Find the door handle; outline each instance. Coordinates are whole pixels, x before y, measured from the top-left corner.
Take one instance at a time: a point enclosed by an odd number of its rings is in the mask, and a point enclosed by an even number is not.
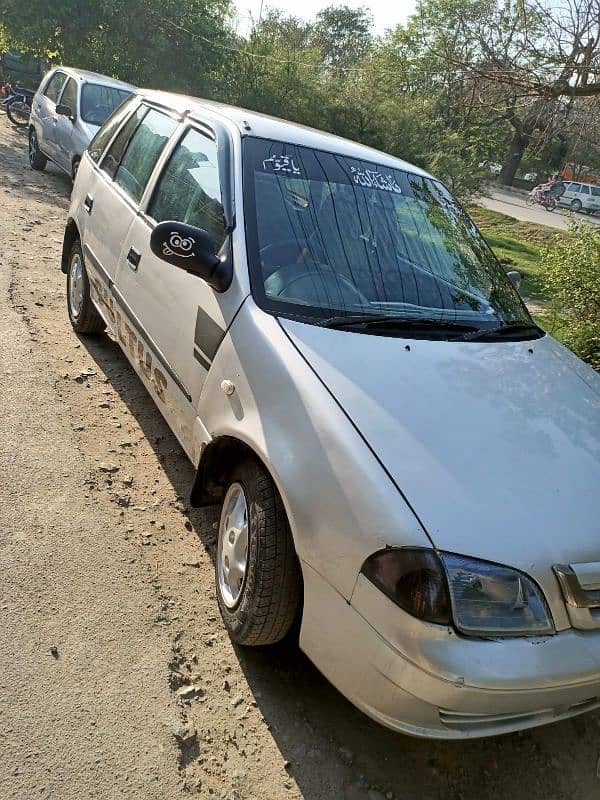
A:
[[[138,268],[141,259],[141,255],[135,248],[131,247],[127,255],[127,261],[134,271]]]
[[[87,194],[84,201],[83,206],[89,215],[92,211],[94,201],[93,198],[90,194]]]

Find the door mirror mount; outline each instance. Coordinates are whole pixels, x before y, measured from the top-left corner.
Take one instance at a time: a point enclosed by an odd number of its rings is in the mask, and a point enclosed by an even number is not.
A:
[[[232,276],[231,261],[228,257],[222,258],[216,254],[213,239],[206,230],[175,221],[165,221],[157,224],[151,234],[150,245],[152,252],[158,257],[171,264],[203,279],[214,289],[219,292],[225,291],[230,285]]]
[[[75,116],[71,107],[65,104],[60,104],[56,106],[56,113],[61,116],[66,116],[72,121],[74,120]]]
[[[509,280],[517,292],[519,292],[522,279],[521,273],[515,270],[507,272],[507,276]]]

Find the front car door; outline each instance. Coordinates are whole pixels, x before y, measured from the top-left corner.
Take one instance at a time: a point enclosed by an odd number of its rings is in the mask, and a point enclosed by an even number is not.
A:
[[[40,127],[37,133],[39,146],[43,153],[54,161],[57,157],[57,149],[56,126],[57,122],[56,107],[57,102],[67,78],[67,74],[57,69],[49,78],[42,92],[37,94],[35,112],[39,120]]]
[[[56,144],[56,163],[70,175],[72,174],[73,139],[74,133],[74,127],[78,112],[78,85],[74,78],[69,77],[65,83],[56,105],[66,106],[71,109],[71,116],[56,114],[55,132]]]
[[[153,254],[150,249],[150,235],[155,223],[168,220],[180,221],[209,231],[217,251],[229,246],[222,199],[223,176],[219,166],[216,137],[208,128],[183,125],[171,149],[162,160],[154,187],[149,190],[145,199],[146,212],[134,220],[119,263],[116,282],[124,301],[135,313],[138,324],[138,333],[160,353],[166,367],[166,384],[159,399],[159,405],[189,456],[195,461],[193,431],[201,389],[216,352],[241,302],[239,294],[231,290],[219,295],[198,277],[170,265]]]

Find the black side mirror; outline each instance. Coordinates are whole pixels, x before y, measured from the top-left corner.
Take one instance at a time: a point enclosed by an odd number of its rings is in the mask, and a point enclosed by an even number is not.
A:
[[[151,234],[150,245],[152,252],[163,260],[203,279],[218,292],[226,291],[231,281],[231,269],[228,263],[217,256],[212,238],[207,231],[177,221],[164,221],[156,225]]]
[[[74,115],[73,111],[70,106],[64,104],[60,104],[56,106],[56,113],[59,115],[68,117],[69,119],[73,119]]]
[[[507,276],[513,286],[517,292],[519,292],[522,278],[521,273],[515,270],[507,272]]]

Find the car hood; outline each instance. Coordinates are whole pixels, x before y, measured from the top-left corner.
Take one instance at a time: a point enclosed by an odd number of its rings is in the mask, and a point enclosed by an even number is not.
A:
[[[414,510],[436,547],[515,566],[535,575],[539,570],[547,576],[552,564],[600,561],[600,377],[549,336],[526,342],[458,342],[411,340],[333,330],[281,319],[284,330],[365,439]]]

